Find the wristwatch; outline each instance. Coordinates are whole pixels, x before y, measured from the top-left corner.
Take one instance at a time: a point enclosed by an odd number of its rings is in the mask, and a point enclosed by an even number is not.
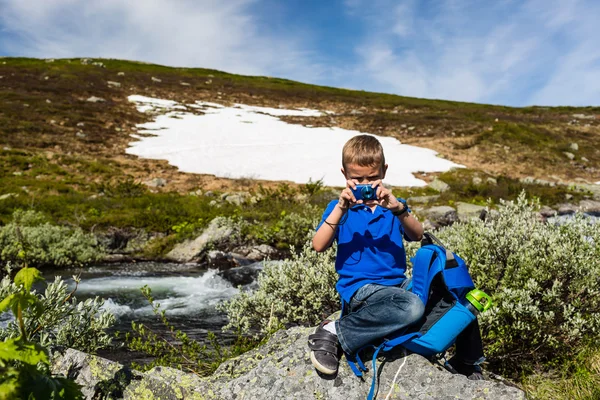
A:
[[[398,201],[403,204],[403,208],[399,211],[392,211],[392,214],[395,216],[400,216],[404,214],[405,213],[410,211],[407,205],[406,199],[398,198]]]

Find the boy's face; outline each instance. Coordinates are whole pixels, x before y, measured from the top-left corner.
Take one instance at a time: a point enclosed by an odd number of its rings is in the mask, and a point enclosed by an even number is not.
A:
[[[384,166],[374,165],[376,166],[362,166],[355,164],[350,163],[346,167],[341,169],[342,174],[345,176],[346,180],[354,180],[356,184],[366,184],[375,182],[375,181],[384,179],[388,166],[386,163]]]

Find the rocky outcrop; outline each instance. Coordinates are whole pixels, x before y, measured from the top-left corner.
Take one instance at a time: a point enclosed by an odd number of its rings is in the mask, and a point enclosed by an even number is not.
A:
[[[277,332],[266,344],[241,356],[223,363],[212,376],[204,378],[171,368],[157,367],[145,373],[130,371],[119,364],[70,349],[54,360],[53,372],[67,374],[74,378],[83,388],[86,398],[109,398],[144,399],[309,399],[353,400],[366,398],[371,385],[372,373],[368,372],[362,380],[355,376],[345,362],[341,363],[337,376],[328,378],[318,375],[310,362],[307,338],[314,328],[295,327]],[[378,398],[401,399],[415,398],[422,399],[525,399],[523,392],[498,380],[471,381],[460,375],[454,375],[432,364],[421,356],[397,354],[378,363]]]
[[[203,252],[207,246],[212,243],[218,242],[227,238],[232,234],[233,228],[227,224],[222,225],[219,219],[215,218],[204,231],[200,236],[193,240],[186,241],[177,245],[168,253],[166,257],[174,261],[183,262],[191,262]]]

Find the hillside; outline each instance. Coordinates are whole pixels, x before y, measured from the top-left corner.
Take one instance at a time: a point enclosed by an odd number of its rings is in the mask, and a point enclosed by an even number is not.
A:
[[[335,111],[335,116],[314,117],[310,122],[313,126],[338,126],[396,138],[405,143],[435,149],[444,157],[473,169],[516,178],[528,176],[549,180],[581,178],[592,182],[600,180],[600,108],[550,107],[517,108],[414,98],[309,85],[281,79],[239,76],[212,70],[175,68],[127,61],[79,59],[63,60],[43,60],[16,58],[5,58],[0,61],[0,129],[3,147],[33,151],[51,152],[58,156],[81,155],[90,163],[100,162],[108,168],[114,165],[135,176],[142,176],[147,169],[170,169],[165,165],[160,165],[126,156],[124,152],[134,125],[147,119],[126,98],[130,93],[189,102],[199,100],[269,106],[306,107]],[[192,178],[177,177],[177,181],[185,191]],[[93,166],[77,166],[82,173],[93,172]],[[85,101],[93,96],[105,99],[99,102]],[[571,142],[579,144],[576,152],[570,148]],[[563,152],[571,152],[576,156],[571,160]]]

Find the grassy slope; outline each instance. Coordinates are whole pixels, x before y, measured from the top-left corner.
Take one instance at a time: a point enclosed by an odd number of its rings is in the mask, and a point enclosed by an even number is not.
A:
[[[237,215],[268,223],[273,219],[275,229],[284,212],[301,212],[304,205],[294,201],[296,185],[221,179],[206,175],[183,174],[161,161],[137,159],[124,153],[135,125],[149,119],[138,112],[125,98],[132,93],[184,101],[206,100],[227,103],[235,102],[258,105],[319,108],[336,111],[336,115],[312,119],[309,123],[316,126],[337,126],[396,137],[403,142],[436,149],[445,157],[465,165],[468,169],[441,174],[452,187],[451,193],[445,192],[440,200],[444,202],[463,200],[482,203],[486,198],[513,197],[524,187],[550,204],[560,201],[567,194],[582,197],[565,186],[557,189],[541,185],[523,185],[517,178],[528,176],[551,179],[600,181],[600,108],[540,107],[516,108],[415,98],[315,86],[281,79],[239,76],[212,70],[173,68],[119,60],[99,60],[105,67],[82,63],[80,59],[58,60],[48,63],[43,60],[16,58],[0,58],[0,195],[13,194],[0,201],[0,223],[7,221],[15,208],[35,208],[53,216],[56,221],[80,225],[86,230],[133,227],[170,234],[171,240],[156,243],[155,254],[160,254],[176,240],[200,227],[216,215]],[[265,194],[269,201],[241,208],[224,203],[219,209],[211,205],[211,197],[179,195],[200,187],[219,191],[246,190]],[[167,178],[168,186],[151,194],[140,182],[155,177]],[[546,388],[543,383],[536,382],[528,389],[544,398],[556,389],[556,385]],[[497,177],[498,185],[472,183],[473,175]],[[398,193],[404,195],[432,194],[429,189],[398,188]],[[310,196],[312,204],[322,205],[327,196]],[[95,103],[84,101],[91,96],[102,97],[106,102]],[[108,88],[108,80],[121,82],[121,88]],[[595,115],[594,119],[576,119],[573,114]],[[571,142],[579,143],[579,151],[568,150]],[[572,161],[565,157],[564,150],[577,155]],[[289,117],[290,122],[306,122]]]
[[[444,179],[451,181],[457,190],[442,200],[482,201],[489,197],[513,197],[523,186],[516,179],[525,176],[553,179],[600,181],[600,119],[574,119],[573,114],[600,115],[600,108],[540,107],[518,108],[424,99],[315,86],[282,79],[240,76],[207,69],[173,68],[143,63],[114,60],[44,60],[19,58],[2,58],[0,64],[0,194],[17,194],[0,202],[0,219],[5,221],[15,207],[32,206],[48,211],[58,219],[87,226],[136,224],[159,230],[193,216],[185,211],[199,205],[180,205],[186,201],[173,194],[158,194],[144,201],[128,192],[116,200],[96,199],[96,195],[128,189],[127,182],[139,182],[157,177],[165,178],[169,183],[162,191],[185,193],[198,188],[222,190],[252,190],[258,183],[247,179],[228,180],[206,175],[183,174],[163,161],[137,159],[124,153],[136,124],[149,120],[127,101],[128,94],[139,94],[188,102],[204,100],[226,103],[236,102],[257,105],[318,108],[335,111],[337,115],[300,120],[289,117],[288,121],[319,126],[337,126],[395,137],[405,143],[420,145],[436,149],[442,156],[467,166],[468,170],[445,174]],[[568,189],[530,188],[550,204],[563,198]],[[486,186],[475,187],[470,182],[472,174],[500,177],[498,187]],[[160,206],[156,211],[158,222],[140,221],[139,210],[153,208],[148,204],[165,204],[166,214]],[[563,154],[573,141],[580,145],[572,162]],[[400,189],[401,194],[427,194],[427,190]],[[85,101],[92,95],[107,100],[96,103]],[[120,82],[120,88],[109,87],[107,81]],[[273,188],[273,182],[257,182]]]

